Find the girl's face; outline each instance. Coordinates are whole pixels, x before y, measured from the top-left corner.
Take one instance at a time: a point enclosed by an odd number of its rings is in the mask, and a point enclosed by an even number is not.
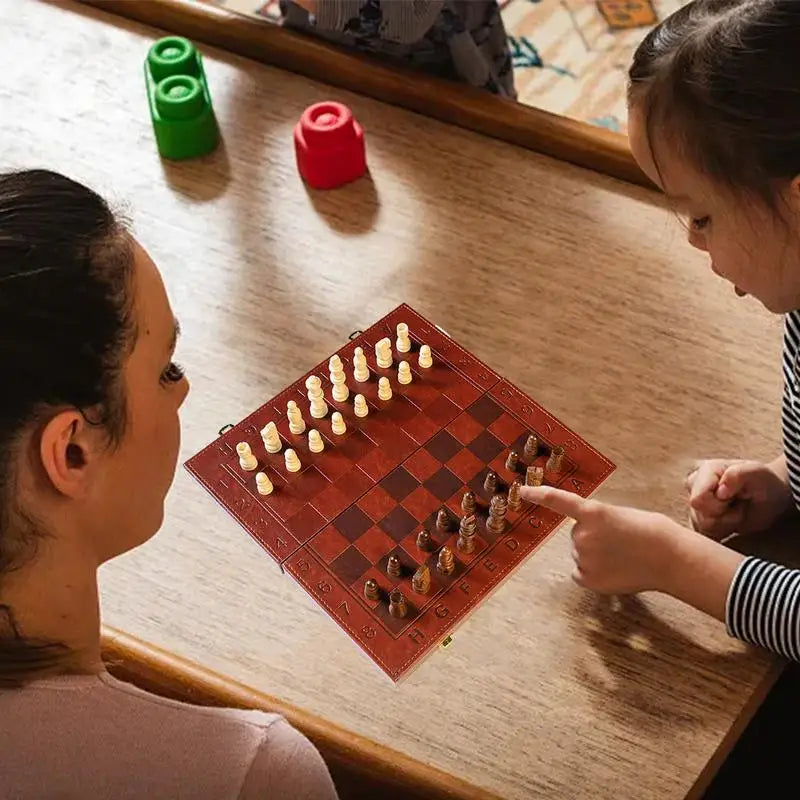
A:
[[[711,270],[731,283],[740,296],[751,295],[760,301],[772,312],[783,313],[800,308],[800,179],[793,181],[778,200],[783,215],[768,207],[759,199],[743,200],[713,184],[689,165],[664,141],[648,142],[644,117],[634,105],[629,112],[629,141],[635,159],[647,176],[660,187],[687,221],[689,244],[709,254]],[[658,169],[653,156],[655,150]]]

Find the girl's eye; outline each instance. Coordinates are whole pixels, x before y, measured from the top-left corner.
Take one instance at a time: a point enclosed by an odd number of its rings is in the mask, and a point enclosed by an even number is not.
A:
[[[171,362],[163,372],[160,379],[163,384],[175,383],[181,380],[185,375],[183,368],[175,362]]]
[[[708,225],[710,221],[710,216],[704,216],[702,217],[696,217],[691,219],[691,228],[698,231],[705,229]]]

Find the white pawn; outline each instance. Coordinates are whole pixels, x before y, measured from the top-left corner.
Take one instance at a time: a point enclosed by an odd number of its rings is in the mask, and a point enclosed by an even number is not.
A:
[[[331,418],[332,428],[333,433],[337,435],[341,435],[345,433],[347,428],[341,413],[337,411],[333,413]]]
[[[273,454],[280,452],[282,446],[277,427],[274,422],[270,421],[260,432],[267,452]]]
[[[239,463],[241,468],[246,471],[251,471],[256,469],[258,465],[258,460],[253,454],[250,445],[246,442],[239,442],[236,448],[239,459]]]
[[[412,383],[412,375],[409,363],[406,361],[401,361],[398,366],[398,382],[404,385]]]
[[[287,406],[287,416],[289,423],[290,432],[294,435],[299,435],[305,432],[306,426],[299,408],[294,400],[289,400]]]
[[[307,396],[310,402],[310,410],[311,416],[315,419],[320,419],[325,417],[328,412],[328,407],[325,401],[320,378],[313,375],[306,380],[305,385],[307,389]]]
[[[288,472],[298,472],[301,468],[301,463],[294,449],[288,448],[285,452],[285,465]]]
[[[256,474],[257,491],[262,495],[270,495],[274,488],[272,483],[268,476],[262,472]]]
[[[338,354],[334,354],[329,360],[328,368],[330,372],[336,372],[343,371],[343,364]]]
[[[354,377],[357,382],[364,382],[368,380],[370,376],[370,372],[367,366],[366,356],[365,356],[361,347],[355,347],[353,362],[354,366]]]
[[[313,429],[309,431],[309,450],[313,453],[321,453],[324,449],[324,442],[318,430]]]
[[[382,377],[379,379],[378,390],[378,396],[380,400],[385,401],[392,399],[392,391],[389,379],[386,377]]]
[[[433,363],[430,345],[425,344],[421,346],[419,353],[418,362],[419,367],[427,369],[431,367]]]
[[[365,397],[361,394],[356,394],[354,401],[354,412],[357,417],[362,418],[367,416],[369,412],[368,406]]]
[[[392,367],[392,358],[391,341],[387,336],[376,343],[375,350],[377,366],[384,369]]]
[[[411,342],[409,336],[408,324],[404,323],[399,323],[397,326],[397,330],[396,349],[400,352],[405,353],[411,351]]]
[[[337,402],[345,402],[349,396],[349,390],[346,384],[346,378],[342,363],[338,356],[333,356],[329,362],[330,372],[330,379],[333,386],[332,393],[333,399]]]

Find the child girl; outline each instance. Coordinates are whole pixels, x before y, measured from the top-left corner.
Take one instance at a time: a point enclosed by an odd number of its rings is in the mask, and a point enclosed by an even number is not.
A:
[[[752,295],[774,313],[785,315],[783,369],[783,452],[771,462],[713,459],[700,463],[686,480],[693,528],[708,535],[703,537],[659,514],[608,505],[549,488],[526,488],[525,497],[577,520],[572,532],[577,583],[599,592],[621,594],[652,590],[668,593],[724,621],[730,634],[798,661],[800,657],[800,572],[737,553],[716,541],[732,533],[757,534],[800,505],[800,374],[797,367],[800,342],[800,43],[800,3],[795,0],[695,0],[653,29],[637,50],[629,74],[629,139],[637,163],[689,219],[689,244],[708,253],[712,270],[731,283],[738,296]]]
[[[101,662],[97,569],[102,563],[147,541],[161,526],[165,496],[174,476],[179,443],[179,411],[189,386],[173,356],[178,330],[158,269],[97,193],[60,175],[42,170],[0,175],[0,485],[0,798],[145,798],[149,800],[263,798],[334,800],[336,795],[328,770],[312,745],[276,714],[196,707],[157,697],[111,677]],[[134,511],[130,487],[136,487]]]

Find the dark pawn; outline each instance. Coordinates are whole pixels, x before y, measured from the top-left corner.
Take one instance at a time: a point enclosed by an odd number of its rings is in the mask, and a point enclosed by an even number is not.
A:
[[[471,491],[467,491],[462,498],[461,505],[462,511],[466,514],[471,514],[475,513],[476,507],[476,499],[474,493]]]
[[[532,434],[527,437],[523,452],[526,459],[531,460],[537,456],[539,443],[536,435]]]
[[[431,552],[435,547],[435,545],[430,534],[426,529],[419,532],[417,537],[416,544],[418,548],[424,551]]]
[[[437,515],[436,525],[439,530],[444,531],[448,531],[451,526],[449,514],[445,508],[441,508]]]
[[[366,580],[364,587],[364,594],[366,598],[371,601],[379,600],[380,596],[380,590],[378,584],[374,579],[371,578]]]
[[[513,450],[509,452],[505,465],[507,470],[512,471],[516,471],[518,465],[519,459],[519,454]]]
[[[494,492],[497,487],[497,476],[495,472],[490,470],[487,474],[484,483],[484,489],[488,492]]]
[[[402,568],[399,559],[396,555],[391,555],[388,560],[387,567],[387,574],[393,577],[400,577],[402,572]]]

